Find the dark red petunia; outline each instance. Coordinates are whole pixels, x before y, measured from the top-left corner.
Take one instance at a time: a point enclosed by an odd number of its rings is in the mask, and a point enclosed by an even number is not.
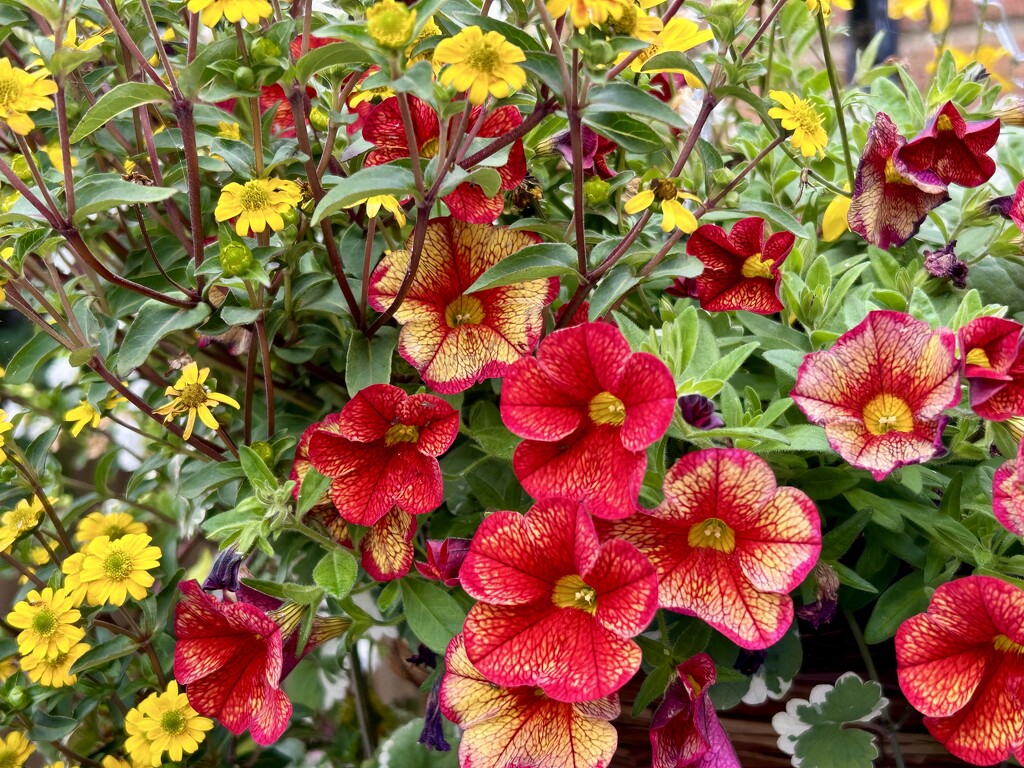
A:
[[[677,667],[677,676],[670,684],[651,722],[650,737],[653,751],[652,768],[677,768],[684,766],[695,768],[740,768],[740,764],[728,736],[721,724],[707,690],[716,680],[715,664],[707,654],[700,653]]]
[[[927,169],[913,171],[900,159],[899,150],[907,143],[887,113],[879,112],[871,126],[857,172],[848,218],[850,229],[859,234],[869,243],[884,249],[902,245],[916,233],[929,211],[949,200],[947,187],[935,173]]]
[[[616,174],[610,170],[607,164],[606,155],[618,148],[616,143],[596,133],[586,126],[582,126],[581,136],[582,160],[583,171],[588,174],[596,174],[601,178],[610,179]],[[571,166],[573,161],[571,142],[571,133],[567,131],[553,138],[550,146],[561,155],[565,162]]]
[[[288,97],[283,87],[277,83],[261,87],[259,99],[259,105],[261,114],[274,110],[274,116],[271,131],[281,137],[287,138],[295,136],[295,123]],[[310,35],[309,51],[340,40],[334,38],[318,37]],[[299,35],[292,42],[290,47],[292,59],[297,60],[301,53],[303,36]],[[316,92],[314,88],[306,86],[306,94],[309,99],[315,98]]]
[[[470,223],[491,224],[504,210],[504,191],[513,189],[523,181],[526,175],[525,155],[521,138],[512,144],[507,162],[497,169],[501,182],[498,194],[488,198],[480,187],[470,182],[463,183],[443,199],[454,218]],[[411,156],[397,98],[392,96],[370,111],[363,128],[363,138],[375,146],[366,156],[365,166],[372,166]],[[419,158],[433,158],[439,150],[440,125],[437,115],[429,105],[414,97],[408,97]],[[503,105],[485,116],[476,135],[481,138],[494,138],[507,134],[523,122],[517,107]],[[471,109],[468,125],[475,125],[481,114],[481,106]]]
[[[675,408],[675,384],[671,373],[657,357],[644,353],[633,353],[619,328],[605,323],[591,322],[556,331],[540,343],[536,357],[521,358],[506,374],[501,394],[501,415],[508,429],[525,440],[514,450],[513,469],[526,491],[536,499],[567,498],[579,501],[595,516],[610,519],[626,517],[634,512],[647,464],[646,449],[665,433]]]
[[[701,225],[690,237],[687,244],[687,253],[700,259],[704,266],[704,272],[695,278],[701,308],[711,311],[745,310],[760,314],[771,314],[782,310],[783,306],[779,299],[779,268],[789,254],[795,241],[794,234],[787,232],[774,233],[766,237],[764,219],[751,217],[737,222],[729,233],[719,226],[711,224]]]
[[[364,388],[341,410],[336,432],[322,429],[313,434],[309,446],[310,460],[317,471],[332,478],[331,499],[343,518],[354,524],[372,526],[396,506],[408,514],[423,514],[437,508],[443,500],[442,480],[437,458],[447,450],[458,433],[459,413],[441,398],[425,394],[409,395],[393,385],[377,384]]]
[[[911,172],[932,171],[944,184],[956,184],[967,187],[977,187],[991,178],[997,168],[994,160],[986,154],[996,144],[1000,131],[1000,122],[997,117],[982,121],[967,122],[951,101],[947,101],[929,122],[921,133],[898,150],[897,157]]]
[[[1012,320],[994,317],[981,317],[972,321],[960,331],[959,338],[964,377],[968,380],[971,408],[981,417],[995,421],[1002,421],[1014,416],[1024,415],[1024,350],[1021,333],[1024,327]]]
[[[471,540],[460,538],[448,538],[443,540],[428,539],[426,543],[427,547],[427,559],[426,563],[417,561],[415,565],[420,574],[429,579],[440,581],[447,586],[459,586],[459,572],[469,550]]]
[[[1024,233],[1024,179],[1017,186],[1007,214],[1020,230]]]

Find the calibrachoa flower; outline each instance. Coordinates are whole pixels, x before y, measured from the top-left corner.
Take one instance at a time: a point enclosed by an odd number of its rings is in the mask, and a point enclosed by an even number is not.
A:
[[[695,428],[705,430],[720,428],[725,426],[725,422],[720,415],[716,413],[714,403],[705,396],[698,394],[690,394],[679,397],[678,402],[683,420]]]
[[[210,410],[220,404],[228,405],[236,409],[241,407],[233,398],[210,390],[205,384],[210,372],[209,368],[199,368],[197,363],[191,362],[182,370],[181,375],[175,385],[166,387],[165,395],[173,398],[171,402],[154,410],[158,414],[163,415],[165,423],[180,415],[187,413],[188,417],[183,435],[186,440],[191,436],[197,415],[202,423],[211,429],[217,430],[220,426]]]
[[[71,433],[73,437],[77,437],[85,427],[91,425],[92,429],[98,427],[101,419],[101,415],[99,411],[89,403],[87,399],[82,399],[78,405],[65,413],[64,421],[73,422]]]
[[[496,512],[485,518],[476,532],[459,574],[462,587],[476,602],[463,625],[468,657],[487,679],[500,686],[536,686],[553,699],[570,702],[586,701],[613,694],[637,672],[641,657],[640,647],[631,639],[645,629],[655,614],[657,599],[657,579],[653,567],[633,545],[617,539],[600,544],[591,518],[579,504],[561,498],[539,501],[525,516],[513,511]]]
[[[635,214],[650,207],[655,201],[659,202],[662,215],[661,229],[666,232],[671,231],[676,228],[685,233],[692,233],[697,227],[697,221],[693,213],[688,210],[679,200],[680,194],[673,179],[657,178],[651,181],[648,189],[639,192],[625,204],[624,209],[627,214]]]
[[[617,149],[618,145],[614,142],[596,133],[583,124],[581,131],[582,167],[585,173],[590,174],[595,173],[604,179],[609,179],[615,176],[614,172],[609,169],[606,159],[607,154]],[[537,155],[557,152],[568,165],[573,163],[571,133],[566,131],[538,145],[535,151]]]
[[[223,17],[233,24],[245,19],[249,25],[258,24],[261,19],[269,18],[273,12],[271,5],[265,0],[189,0],[188,10],[194,13],[200,13],[200,19],[203,24],[209,27],[214,27]]]
[[[1015,459],[1006,460],[996,471],[993,480],[993,513],[997,520],[1008,530],[1020,537],[1024,537],[1024,460],[1024,444],[1022,444]]]
[[[657,357],[644,353],[631,353],[628,343],[616,326],[598,322],[581,324],[552,333],[539,345],[537,356],[524,358],[513,365],[504,378],[500,405],[503,422],[515,434],[526,439],[514,450],[513,469],[526,491],[536,499],[557,497],[578,500],[596,517],[623,518],[634,512],[647,464],[646,449],[665,433],[675,408],[675,385],[671,373]]]
[[[57,92],[57,86],[49,77],[49,73],[45,68],[30,72],[11,66],[10,61],[5,57],[0,59],[0,120],[5,121],[12,132],[21,135],[27,135],[36,127],[29,113],[39,110],[51,111],[55,103],[48,97]]]
[[[18,501],[13,509],[3,513],[0,517],[0,550],[5,550],[18,539],[37,525],[44,510],[42,503],[38,497],[34,496],[30,500],[22,499]]]
[[[1024,179],[1017,186],[1008,210],[1007,215],[1016,225],[1024,233]]]
[[[664,482],[664,501],[654,510],[641,512],[627,519],[601,525],[602,537],[619,537],[635,545],[652,562],[658,573],[660,606],[699,617],[744,649],[769,648],[787,631],[793,619],[793,602],[788,592],[798,586],[814,565],[821,548],[820,518],[812,501],[802,492],[792,487],[778,487],[769,464],[750,452],[732,449],[708,449],[685,455],[667,472]]]
[[[825,156],[828,137],[823,127],[824,117],[815,110],[810,101],[800,98],[794,94],[772,89],[769,94],[771,99],[779,103],[780,107],[773,107],[768,111],[769,116],[780,120],[784,129],[794,131],[789,141],[805,157],[811,157],[818,153],[821,157]]]
[[[869,243],[884,249],[902,245],[915,235],[928,212],[950,199],[946,187],[935,173],[927,169],[911,171],[900,158],[899,151],[906,143],[906,139],[900,135],[895,124],[887,114],[879,111],[869,131],[866,144],[858,167],[848,220],[851,230],[858,233]]]
[[[313,434],[309,446],[310,460],[317,471],[332,478],[331,499],[343,518],[358,525],[372,525],[397,506],[409,514],[423,514],[436,508],[443,500],[442,480],[437,458],[449,448],[458,433],[459,413],[441,398],[426,394],[409,395],[393,385],[379,384],[364,388],[343,407],[337,425],[337,431],[320,430]]]
[[[981,417],[994,421],[1004,421],[1015,416],[1024,415],[1024,349],[1021,333],[1024,327],[1012,320],[994,317],[981,317],[972,321],[960,331],[960,345],[964,376],[968,381],[971,408]]]
[[[77,675],[69,673],[72,667],[91,647],[86,643],[80,642],[74,645],[66,652],[60,652],[43,657],[35,656],[26,656],[21,659],[20,665],[30,681],[49,687],[58,688],[74,685],[77,681]]]
[[[158,547],[150,546],[151,538],[148,534],[127,534],[113,541],[109,536],[100,536],[92,540],[85,549],[81,569],[73,578],[65,571],[65,582],[68,589],[74,589],[81,585],[87,585],[86,600],[91,605],[102,605],[108,603],[115,606],[123,605],[129,594],[135,601],[143,600],[154,581],[154,576],[148,572],[158,567],[162,554]]]
[[[183,597],[175,608],[175,635],[174,673],[176,679],[185,685],[189,704],[200,714],[215,718],[236,736],[248,729],[255,743],[266,745],[276,742],[288,725],[292,711],[291,701],[280,688],[283,658],[283,643],[280,626],[257,606],[245,602],[223,603],[206,594],[194,580],[178,584]]]
[[[853,466],[868,470],[879,481],[897,467],[929,460],[943,451],[942,430],[948,418],[942,412],[960,402],[960,390],[954,335],[946,329],[933,331],[927,324],[901,312],[874,311],[856,327],[841,336],[830,350],[809,354],[800,367],[792,397],[811,422],[824,426],[831,447]]]
[[[718,225],[708,224],[700,226],[687,241],[687,253],[700,259],[705,270],[695,278],[701,307],[709,311],[745,310],[761,314],[770,314],[782,311],[783,305],[779,299],[780,266],[788,256],[795,241],[795,236],[789,232],[765,234],[765,221],[758,217],[750,217],[737,222],[729,233]]]
[[[944,246],[936,250],[924,250],[923,254],[925,258],[924,265],[927,272],[932,276],[950,281],[954,287],[961,289],[967,288],[967,279],[969,272],[969,268],[966,262],[962,261],[956,254],[956,240],[952,240]]]
[[[447,586],[459,586],[459,572],[470,547],[471,539],[448,538],[443,540],[427,539],[426,544],[427,562],[415,562],[416,569],[426,578],[443,582]]]
[[[501,179],[499,190],[493,197],[487,197],[480,186],[465,181],[443,198],[452,215],[459,220],[474,223],[491,223],[501,214],[504,207],[503,191],[515,189],[526,177],[526,165],[522,139],[517,139],[511,146],[507,162],[496,169]],[[411,156],[397,98],[392,97],[384,101],[369,113],[363,129],[363,138],[375,145],[366,157],[365,166],[373,166]],[[409,97],[419,158],[433,158],[439,150],[439,123],[437,115],[429,105],[414,97]],[[507,134],[522,123],[522,117],[515,106],[504,106],[490,112],[484,117],[476,136],[483,138],[494,138]],[[481,108],[475,107],[470,111],[469,124],[475,125],[479,117]]]
[[[163,755],[166,751],[169,760],[176,762],[181,761],[185,755],[194,753],[205,739],[206,732],[214,728],[211,720],[198,714],[189,703],[185,693],[179,692],[177,681],[171,679],[164,693],[152,693],[141,703],[127,714],[125,727],[128,738],[124,745],[136,766],[147,765],[156,768],[164,764]]]
[[[382,582],[402,577],[408,573],[413,563],[414,553],[413,539],[415,535],[417,526],[415,517],[395,507],[372,525],[360,541],[361,564],[373,580]]]
[[[650,728],[652,748],[652,768],[677,768],[682,765],[696,768],[741,768],[728,736],[721,724],[707,690],[715,683],[716,675],[714,663],[707,654],[702,653],[691,658],[676,668],[677,675],[668,686],[662,702],[654,713]]]
[[[512,364],[532,352],[543,330],[543,309],[557,297],[558,279],[544,278],[468,293],[472,284],[488,269],[523,248],[537,242],[535,237],[522,231],[477,224],[466,224],[449,217],[429,221],[420,254],[420,264],[394,317],[402,326],[399,338],[399,352],[418,372],[428,387],[445,394],[459,392],[484,379],[502,376]],[[412,237],[404,250],[389,251],[376,267],[370,281],[369,304],[380,312],[390,307],[405,280],[411,257]]]
[[[919,135],[897,150],[898,158],[911,172],[932,171],[945,184],[956,184],[967,187],[977,187],[992,177],[996,169],[995,161],[986,154],[995,144],[1000,132],[1000,120],[996,118],[968,123],[950,100],[944,104]]]
[[[0,739],[0,764],[8,768],[21,768],[30,755],[35,751],[35,747],[22,733],[13,731]]]
[[[235,224],[235,232],[241,237],[265,231],[268,225],[275,232],[284,229],[285,224],[281,214],[292,210],[301,200],[302,194],[298,185],[292,181],[274,178],[270,179],[254,179],[241,184],[233,182],[225,186],[221,192],[215,211],[215,220],[220,222],[237,217]]]
[[[1024,591],[995,577],[973,575],[943,584],[935,590],[927,612],[912,617],[903,623],[896,635],[897,671],[901,688],[910,704],[925,715],[924,722],[930,733],[955,756],[976,765],[995,765],[1015,753],[1018,758],[1024,756],[1024,708],[1020,705],[1024,681]]]
[[[128,534],[147,534],[147,528],[145,524],[134,519],[130,514],[123,512],[104,513],[100,512],[91,512],[80,520],[77,526],[74,538],[79,543],[88,543],[100,536],[106,536],[112,540],[117,540]]]
[[[84,631],[76,625],[82,614],[76,609],[70,596],[66,590],[47,587],[41,591],[31,590],[24,600],[17,603],[6,618],[7,623],[21,631],[17,638],[20,653],[24,656],[51,657],[67,652],[84,637]]]
[[[496,99],[503,99],[526,84],[526,72],[518,63],[526,60],[524,52],[498,32],[492,31],[484,33],[479,26],[471,26],[463,29],[455,36],[441,40],[437,45],[434,54],[434,63],[448,65],[441,73],[440,80],[442,84],[453,86],[458,92],[466,92],[468,101],[475,105],[482,105],[489,94]]]
[[[7,455],[3,449],[5,442],[4,434],[13,430],[13,425],[10,421],[7,413],[2,409],[0,409],[0,464],[6,463]],[[0,286],[0,291],[2,291],[2,286]]]
[[[617,733],[610,721],[619,715],[620,708],[616,696],[578,703],[563,703],[538,692],[534,686],[503,687],[495,685],[474,666],[467,654],[464,636],[459,634],[449,644],[445,659],[446,670],[441,682],[440,705],[444,715],[463,729],[459,752],[460,763],[467,768],[514,768],[530,765],[564,768],[592,768],[608,765],[617,746]]]

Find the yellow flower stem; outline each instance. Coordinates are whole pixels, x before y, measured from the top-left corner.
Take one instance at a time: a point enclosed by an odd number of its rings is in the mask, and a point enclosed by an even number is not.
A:
[[[401,92],[396,94],[404,129],[411,162],[411,168],[418,196],[422,201],[426,192],[420,163],[418,146],[407,93]],[[396,53],[390,56],[391,75],[393,79],[397,79],[400,75]],[[439,164],[438,169],[438,176],[441,176]]]
[[[62,546],[68,555],[76,551],[60,518],[54,510],[44,489],[34,469],[27,461],[17,445],[11,445],[11,449],[8,453],[8,461],[32,488],[33,492],[40,502],[47,516],[53,525]],[[51,552],[54,557],[54,562],[58,564],[64,559]]]
[[[236,459],[239,459],[239,452],[234,442],[227,433],[222,426],[217,428],[217,433],[221,438],[229,450]]]
[[[820,11],[815,15],[830,86],[834,102],[838,125],[843,148],[850,189],[854,189],[855,177],[855,172],[851,154],[850,145],[845,120],[841,89],[835,64],[830,48],[828,31],[823,16]]]
[[[511,131],[497,138],[481,150],[465,159],[460,163],[466,168],[471,168],[528,133],[546,117],[555,111],[558,103],[556,99],[552,97],[545,100],[539,99],[533,111],[530,115],[525,118],[521,124]],[[546,86],[542,86],[541,96],[546,90]]]
[[[369,690],[359,657],[357,648],[353,647],[349,652],[350,670],[352,689],[364,756],[368,759],[372,757],[376,748],[375,730],[371,727]],[[538,4],[543,6],[543,1]]]
[[[155,267],[166,280],[178,290],[184,294],[198,300],[199,298],[192,289],[187,289],[172,278],[165,270],[155,252],[155,249],[150,238],[141,205],[136,204],[132,206],[142,237],[148,253]]]
[[[746,58],[760,39],[765,33],[785,4],[787,0],[778,0],[775,4],[763,18],[757,29],[740,54],[740,58]]]
[[[60,148],[61,149],[64,181],[65,203],[68,218],[72,220],[76,208],[69,129],[67,115],[64,81],[64,75],[58,75],[55,79],[57,90],[55,100]],[[62,41],[62,35],[56,35],[55,40]]]
[[[152,668],[162,688],[166,688],[167,684],[167,679],[162,666],[151,644],[151,637],[142,631],[142,630],[124,606],[119,606],[117,612],[127,625],[130,635],[144,648]]]
[[[41,590],[48,585],[39,577],[35,573],[31,571],[14,556],[0,550],[0,558],[9,565],[30,581]]]
[[[5,288],[8,302],[23,316],[31,322],[40,330],[48,335],[61,346],[71,352],[75,346],[54,329],[50,325],[21,294],[16,287],[16,283],[12,281],[7,284]]]
[[[82,347],[89,346],[86,337],[73,310],[62,281],[52,263],[48,260],[40,258],[50,276],[50,287],[58,294],[65,317],[73,329],[71,336],[72,340]]]
[[[479,132],[492,104],[492,98],[489,93],[481,107],[476,121],[471,128],[465,135],[461,142],[461,146],[456,157],[456,162],[462,162],[466,151]],[[467,117],[471,107],[467,100]],[[440,148],[439,149],[439,155],[441,155]]]
[[[572,80],[566,94],[566,110],[569,124],[572,158],[573,200],[573,221],[575,225],[575,240],[577,255],[577,267],[582,279],[587,274],[588,268],[583,211],[585,207],[583,188],[584,184],[581,105],[580,92],[580,66],[578,49],[574,48],[572,52]],[[542,1],[537,5],[545,5]]]
[[[266,426],[268,438],[274,435],[275,429],[275,418],[274,387],[272,377],[271,360],[269,344],[264,317],[262,312],[254,324],[263,368],[264,390],[266,402]],[[262,287],[256,288],[249,279],[244,281],[252,309],[263,309]],[[372,243],[372,229],[368,239]],[[249,436],[245,442],[250,442]]]
[[[43,292],[29,279],[24,279],[4,260],[0,260],[0,266],[9,273],[8,293],[15,286],[25,289],[41,306],[66,335],[66,339],[62,344],[71,350],[79,346],[84,346],[65,319],[48,300]]]

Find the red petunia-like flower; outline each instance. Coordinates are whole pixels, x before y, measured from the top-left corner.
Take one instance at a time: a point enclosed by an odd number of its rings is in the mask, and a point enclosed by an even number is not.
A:
[[[653,567],[633,545],[617,539],[600,544],[591,518],[579,504],[563,499],[550,499],[537,503],[525,516],[513,511],[500,511],[486,517],[478,529],[459,574],[464,591],[479,601],[469,612],[464,627],[467,656],[488,680],[502,686],[535,686],[557,701],[576,702],[600,698],[616,691],[629,680],[639,667],[642,652],[632,638],[646,629],[656,610],[657,578]]]
[[[468,289],[488,269],[524,247],[538,242],[535,235],[492,225],[468,224],[450,217],[432,219],[427,226],[419,266],[394,317],[402,326],[399,339],[399,353],[419,372],[424,382],[436,391],[446,394],[459,392],[482,380],[503,375],[513,363],[534,350],[543,329],[543,310],[558,294],[558,278],[544,278],[468,293]],[[370,280],[369,303],[378,311],[389,308],[405,281],[411,257],[412,237],[406,250],[391,250],[377,265]]]
[[[318,472],[332,478],[331,498],[343,519],[355,524],[371,526],[396,507],[410,514],[423,514],[436,508],[443,500],[442,480],[437,458],[448,449],[458,433],[459,413],[442,399],[426,394],[409,395],[393,385],[379,384],[364,388],[341,410],[336,432],[322,429],[314,433],[309,444],[309,458]]]
[[[990,420],[1001,421],[1016,415],[1024,415],[1024,349],[1021,336],[1024,326],[1012,320],[994,317],[981,317],[972,321],[960,330],[959,338],[964,377],[968,380],[971,407],[978,415]]]
[[[652,768],[677,768],[684,766],[695,768],[740,768],[740,764],[727,734],[722,726],[708,693],[709,687],[714,684],[716,677],[715,664],[707,654],[700,653],[677,667],[677,677],[673,679],[665,693],[663,701],[654,714],[650,728],[650,736],[653,752]]]
[[[522,768],[526,766],[548,766],[552,768],[603,768],[608,765],[617,746],[617,733],[610,721],[619,715],[620,708],[616,696],[578,703],[560,702],[538,692],[535,686],[506,687],[495,685],[474,666],[467,654],[464,636],[459,634],[449,644],[445,659],[446,671],[441,682],[440,707],[445,716],[463,729],[459,752],[460,765],[464,768]]]
[[[955,337],[947,329],[932,330],[927,324],[901,312],[873,311],[856,327],[841,336],[830,350],[809,354],[800,367],[791,396],[811,422],[824,426],[831,447],[851,465],[869,470],[878,481],[900,466],[927,461],[943,451],[941,432],[948,418],[942,412],[960,402],[959,365],[955,355]]]
[[[526,177],[526,163],[522,140],[518,139],[512,144],[507,162],[496,169],[501,179],[499,191],[492,197],[487,197],[481,187],[470,182],[462,183],[443,199],[454,218],[470,223],[488,224],[494,221],[504,210],[504,192],[518,186]],[[363,138],[373,144],[374,148],[367,154],[365,166],[372,166],[411,156],[397,98],[392,96],[370,111],[363,128]],[[440,129],[438,116],[430,106],[415,97],[408,97],[419,158],[433,158],[439,150]],[[507,134],[522,123],[522,117],[515,106],[504,106],[493,110],[484,117],[476,136],[482,138],[494,138]],[[468,124],[475,125],[481,113],[481,107],[474,107],[470,113]]]
[[[879,111],[871,127],[857,171],[852,199],[848,215],[849,228],[859,234],[869,243],[884,249],[902,245],[916,233],[928,212],[950,199],[946,186],[932,170],[910,170],[897,153],[906,143],[906,139],[900,135],[896,126],[887,114]]]
[[[992,765],[1007,759],[1013,753],[1019,759],[1024,757],[1024,591],[995,577],[973,575],[943,584],[935,590],[927,612],[912,617],[903,623],[896,635],[897,671],[901,688],[910,704],[925,715],[924,722],[930,733],[956,757],[976,765]]]
[[[945,184],[956,184],[967,187],[977,187],[991,178],[997,168],[994,160],[986,154],[996,144],[1000,131],[1000,121],[998,117],[982,121],[967,122],[951,101],[947,101],[929,122],[921,133],[897,151],[898,160],[911,172],[932,171]]]
[[[667,472],[664,482],[664,500],[655,510],[641,512],[628,519],[599,524],[602,538],[617,537],[634,544],[650,561],[658,572],[659,606],[699,617],[744,649],[761,649],[773,645],[792,624],[794,606],[788,592],[798,586],[813,567],[821,550],[820,520],[814,504],[803,492],[791,487],[778,487],[770,466],[756,455],[738,449],[708,449],[685,455]]]
[[[176,605],[174,677],[185,686],[190,705],[201,715],[217,718],[228,730],[237,735],[249,729],[253,740],[262,745],[274,744],[288,726],[293,706],[280,687],[283,657],[281,628],[257,606],[244,602],[222,603],[204,592],[195,580],[178,584],[184,598]]]
[[[282,138],[294,137],[296,133],[294,118],[287,94],[280,84],[275,83],[261,87],[259,99],[259,106],[261,114],[272,110],[274,114],[271,131]],[[310,35],[309,51],[331,43],[340,42],[337,38],[318,37]],[[291,42],[290,49],[292,58],[297,60],[301,53],[303,36],[299,35]],[[317,92],[310,86],[306,86],[306,94],[309,99],[315,98]]]
[[[993,480],[993,513],[997,520],[1009,531],[1020,537],[1024,537],[1024,443],[1022,443],[1015,459],[1006,460],[996,471]]]
[[[795,242],[795,236],[789,232],[774,233],[766,237],[764,220],[755,216],[737,222],[729,234],[720,226],[710,224],[702,225],[691,235],[687,243],[687,253],[700,259],[705,270],[695,278],[700,305],[706,311],[745,310],[760,314],[771,314],[782,310],[783,306],[779,299],[779,268],[790,252]]]
[[[1007,214],[1020,230],[1024,233],[1024,179],[1017,186]]]
[[[554,332],[539,345],[537,356],[520,359],[506,374],[501,394],[501,415],[508,429],[525,440],[514,450],[513,469],[526,491],[535,498],[567,498],[581,501],[592,515],[603,518],[622,518],[634,512],[647,464],[646,448],[663,436],[675,409],[675,385],[670,371],[655,355],[632,352],[620,330],[606,323],[590,322]]]
[[[426,544],[427,562],[415,562],[416,569],[426,578],[443,582],[447,586],[459,586],[459,572],[471,545],[471,539],[455,538],[448,538],[443,540],[427,539]]]

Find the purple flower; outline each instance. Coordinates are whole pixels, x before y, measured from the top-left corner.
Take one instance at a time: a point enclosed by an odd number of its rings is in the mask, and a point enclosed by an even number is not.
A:
[[[961,289],[966,288],[969,268],[967,264],[958,258],[955,252],[956,241],[954,239],[942,248],[934,251],[924,251],[925,261],[925,267],[929,274],[940,279],[949,279],[955,287]]]
[[[721,416],[716,413],[714,403],[704,396],[699,394],[690,394],[679,397],[678,402],[684,421],[697,429],[706,430],[724,427],[725,423]]]

